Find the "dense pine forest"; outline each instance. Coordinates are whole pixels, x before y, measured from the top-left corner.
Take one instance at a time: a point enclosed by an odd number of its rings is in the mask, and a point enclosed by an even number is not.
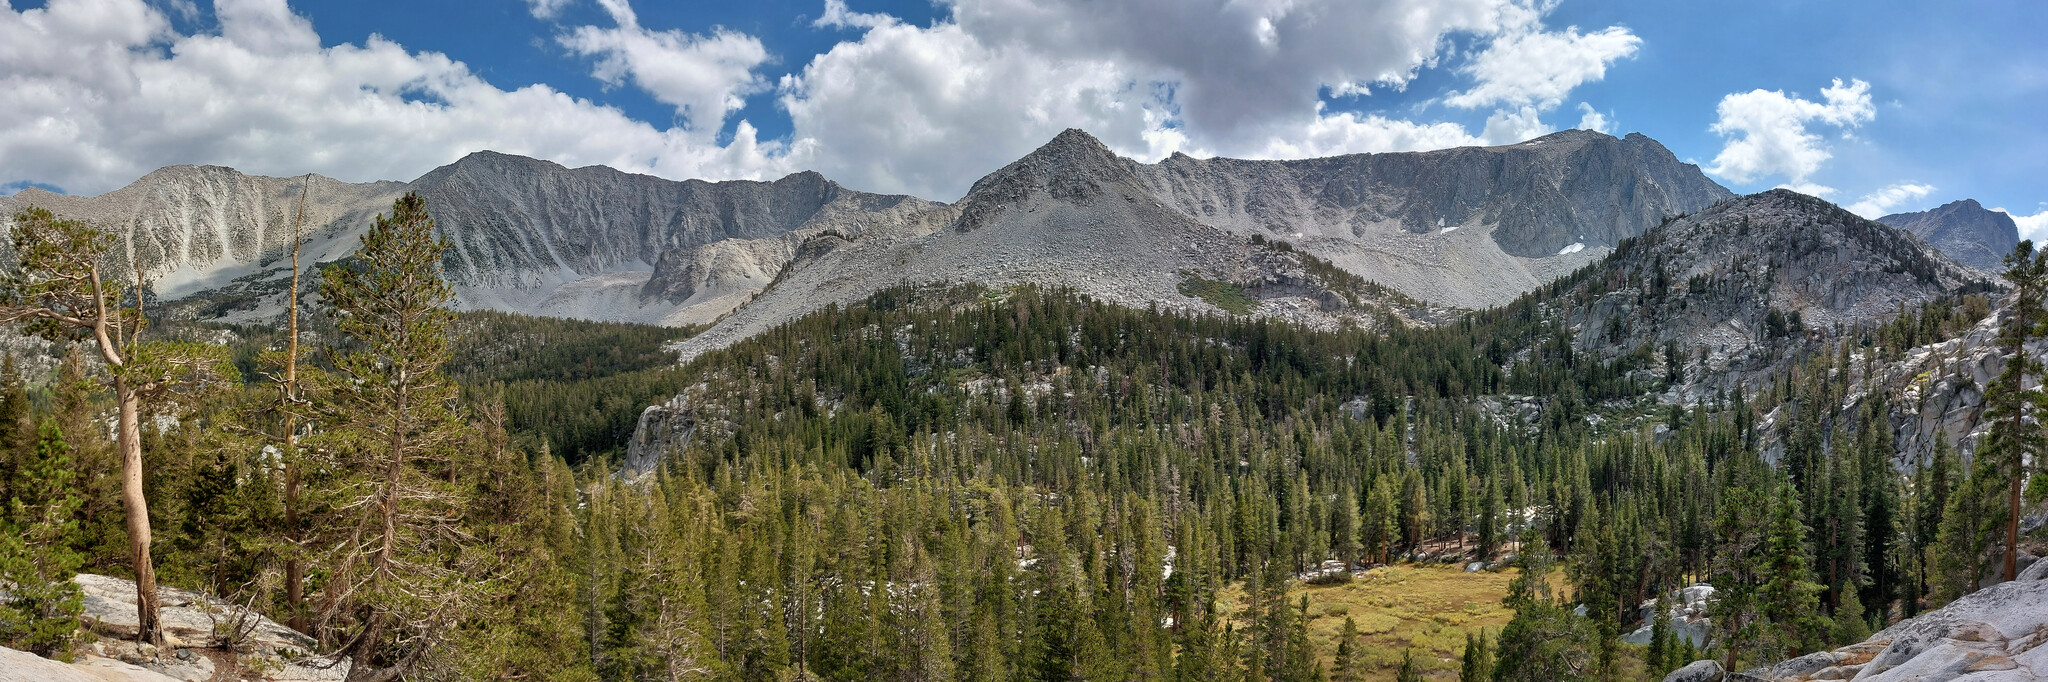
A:
[[[1648,346],[1608,357],[1575,348],[1556,311],[1598,264],[1508,305],[1435,328],[1314,331],[1272,320],[1129,309],[1054,290],[961,287],[888,290],[854,306],[829,308],[678,367],[663,346],[691,331],[449,311],[428,206],[408,195],[366,237],[357,258],[325,266],[303,333],[151,321],[134,291],[111,283],[87,292],[111,337],[23,315],[63,356],[54,377],[26,377],[9,358],[0,382],[0,579],[17,597],[0,611],[0,644],[60,656],[81,641],[74,573],[138,576],[136,549],[124,518],[121,402],[134,399],[155,581],[249,602],[353,662],[358,679],[763,680],[1067,680],[1642,679],[1709,656],[1742,668],[1843,644],[1976,589],[2002,556],[2013,460],[1939,450],[1925,461],[1898,462],[1886,405],[1868,385],[1868,363],[1966,332],[2001,304],[2036,310],[2039,299],[1947,298],[1869,328],[1816,330],[1808,343],[1785,342],[1789,371],[1693,405],[1660,404],[1679,355]],[[1369,650],[1350,621],[1333,640],[1309,635],[1312,611],[1303,585],[1352,579],[1352,569],[1415,562],[1478,562],[1515,576],[1505,596],[1513,622],[1470,639],[1461,661]],[[35,272],[86,273],[37,244],[88,254],[102,239],[76,223],[19,215],[15,249],[29,264],[7,278],[0,307],[91,308]],[[692,410],[686,444],[646,471],[620,469],[641,408],[678,394]],[[1695,647],[1637,604],[1695,582],[1714,585],[1712,641]],[[1994,416],[2015,416],[2028,398],[2019,379],[1987,389]],[[1619,641],[1648,620],[1656,633],[1647,647]],[[1996,430],[1991,451],[2038,435]],[[1528,397],[1539,410],[1502,409],[1502,397]]]

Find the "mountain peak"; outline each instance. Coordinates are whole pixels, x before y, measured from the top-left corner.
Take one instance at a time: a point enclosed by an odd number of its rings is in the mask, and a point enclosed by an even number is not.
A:
[[[2007,213],[1987,209],[1974,199],[1965,198],[1926,211],[1888,215],[1877,220],[1913,234],[1964,264],[1981,269],[1997,271],[2003,268],[2003,257],[2017,245],[2019,239],[2017,225]]]
[[[1026,156],[978,180],[960,203],[968,207],[955,225],[960,229],[971,229],[992,214],[1036,197],[1045,196],[1058,200],[1084,204],[1107,191],[1111,185],[1124,185],[1134,194],[1142,191],[1129,163],[1091,135],[1079,129],[1067,129]]]
[[[1040,165],[1068,166],[1079,165],[1122,165],[1120,157],[1097,138],[1079,128],[1068,128],[1016,163],[1036,163]]]

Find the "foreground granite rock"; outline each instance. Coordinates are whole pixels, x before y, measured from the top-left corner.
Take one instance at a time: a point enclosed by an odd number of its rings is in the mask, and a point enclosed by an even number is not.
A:
[[[70,664],[43,658],[30,653],[0,646],[0,682],[176,682],[178,678],[169,677],[140,667],[100,657],[88,656]]]
[[[1794,682],[1813,680],[1852,680],[1856,682],[2015,682],[2048,679],[2048,623],[2048,581],[2037,578],[1998,584],[1964,597],[1944,607],[1901,622],[1875,634],[1862,643],[1794,658],[1766,668],[1727,674],[1714,661],[1697,661],[1667,676],[1664,682],[1713,682],[1742,679]]]
[[[83,573],[74,578],[84,595],[84,623],[103,639],[88,646],[88,658],[114,659],[177,680],[211,680],[216,669],[229,665],[276,682],[316,682],[344,680],[349,664],[317,657],[313,639],[259,614],[245,611],[241,606],[190,591],[168,587],[160,587],[161,618],[168,645],[163,649],[133,642],[138,622],[132,580]]]

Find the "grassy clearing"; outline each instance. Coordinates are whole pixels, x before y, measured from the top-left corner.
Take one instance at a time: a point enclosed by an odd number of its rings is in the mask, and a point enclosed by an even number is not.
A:
[[[1183,279],[1178,288],[1181,295],[1199,298],[1234,315],[1246,315],[1259,303],[1255,297],[1245,294],[1242,286],[1224,281],[1206,279],[1190,272],[1182,271]]]
[[[1354,619],[1364,636],[1365,680],[1394,680],[1404,650],[1414,648],[1417,663],[1429,679],[1456,679],[1467,632],[1495,635],[1513,618],[1513,611],[1500,604],[1516,571],[1466,573],[1458,566],[1404,564],[1375,568],[1348,584],[1323,586],[1300,585],[1288,593],[1291,605],[1305,595],[1309,596],[1310,638],[1326,668],[1330,667],[1346,615]],[[1235,614],[1246,601],[1241,585],[1224,591],[1220,606],[1228,613]]]

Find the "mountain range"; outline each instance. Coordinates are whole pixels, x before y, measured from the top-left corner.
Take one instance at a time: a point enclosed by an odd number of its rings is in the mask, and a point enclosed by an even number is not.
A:
[[[954,204],[850,190],[810,171],[771,181],[673,181],[598,167],[576,168],[507,154],[478,152],[408,183],[249,176],[225,167],[169,166],[109,194],[82,198],[33,189],[0,199],[0,213],[35,204],[113,231],[124,256],[141,262],[159,297],[190,302],[180,312],[198,318],[253,322],[278,315],[299,194],[306,193],[307,262],[333,262],[354,248],[354,237],[401,192],[419,192],[455,246],[444,261],[461,306],[555,316],[674,325],[707,324],[761,298],[708,339],[728,339],[830,303],[844,303],[900,281],[958,278],[993,284],[1057,284],[1116,301],[1213,310],[1214,305],[1179,291],[1190,275],[1252,287],[1264,313],[1332,321],[1302,275],[1304,253],[1424,306],[1474,308],[1497,304],[1581,266],[1670,215],[1694,212],[1733,195],[1649,138],[1569,131],[1510,146],[1276,161],[1172,157],[1153,165],[1120,158],[1084,131],[1072,130],[982,180]]]

